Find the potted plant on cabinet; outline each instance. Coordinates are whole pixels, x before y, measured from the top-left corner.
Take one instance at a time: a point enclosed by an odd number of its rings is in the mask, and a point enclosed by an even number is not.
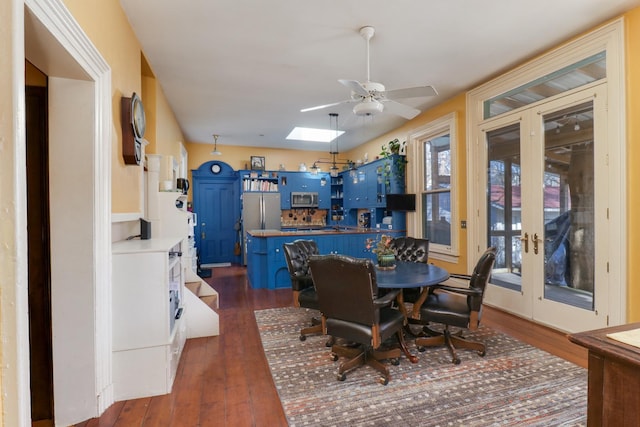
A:
[[[382,145],[380,155],[382,158],[387,159],[386,164],[381,171],[386,183],[389,184],[391,175],[395,173],[397,180],[402,181],[404,180],[405,165],[407,163],[405,155],[400,153],[405,149],[406,141],[400,142],[398,138],[395,138],[387,143],[386,145]],[[393,169],[392,165],[391,161],[393,161]]]

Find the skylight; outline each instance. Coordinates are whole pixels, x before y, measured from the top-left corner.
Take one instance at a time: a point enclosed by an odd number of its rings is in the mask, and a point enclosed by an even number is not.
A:
[[[327,129],[319,129],[311,128],[295,127],[285,139],[292,140],[298,140],[316,142],[330,142],[344,133],[344,131]]]

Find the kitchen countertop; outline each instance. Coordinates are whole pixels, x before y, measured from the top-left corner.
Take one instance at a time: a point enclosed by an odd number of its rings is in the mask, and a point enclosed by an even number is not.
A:
[[[273,237],[288,236],[311,235],[349,234],[364,234],[377,233],[381,234],[388,233],[397,233],[402,232],[405,230],[368,228],[354,227],[346,227],[342,226],[340,227],[326,227],[322,229],[316,229],[294,230],[285,231],[272,229],[258,230],[248,230],[247,233],[254,237]]]

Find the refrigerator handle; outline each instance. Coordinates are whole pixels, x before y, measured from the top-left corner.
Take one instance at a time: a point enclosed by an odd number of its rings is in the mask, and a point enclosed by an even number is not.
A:
[[[260,211],[261,225],[261,229],[265,229],[266,225],[265,219],[266,215],[265,208],[265,203],[264,198],[261,198],[260,205]]]

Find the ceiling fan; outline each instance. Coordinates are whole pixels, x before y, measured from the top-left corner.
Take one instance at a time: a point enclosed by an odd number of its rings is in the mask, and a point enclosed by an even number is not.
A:
[[[351,99],[333,103],[302,109],[301,112],[307,112],[343,104],[356,103],[353,109],[354,114],[361,116],[374,115],[386,111],[403,117],[410,120],[420,114],[420,110],[404,104],[394,101],[398,99],[433,96],[437,95],[437,91],[431,86],[421,86],[387,91],[382,83],[370,81],[370,61],[369,48],[370,40],[376,32],[373,26],[366,26],[359,29],[360,34],[366,41],[367,77],[366,81],[361,83],[355,80],[345,80],[343,79],[337,80],[342,84],[351,90]]]

